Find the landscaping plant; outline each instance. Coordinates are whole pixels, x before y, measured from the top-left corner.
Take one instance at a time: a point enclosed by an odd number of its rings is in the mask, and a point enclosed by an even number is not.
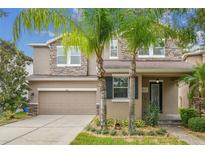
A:
[[[145,122],[142,120],[136,120],[136,127],[145,127]]]
[[[188,128],[189,128],[194,131],[201,132],[205,132],[205,117],[199,118],[201,117],[194,117],[188,120]]]
[[[191,118],[199,116],[198,115],[197,110],[193,108],[182,108],[178,111],[180,111],[180,115],[182,122],[182,123],[186,128],[188,125],[188,120]]]
[[[116,135],[117,133],[118,132],[114,129],[110,130],[109,134],[112,136]]]
[[[15,112],[13,112],[9,110],[7,112],[6,110],[3,114],[3,116],[7,119],[5,120],[10,120],[14,118],[15,118]]]
[[[32,59],[23,54],[21,51],[18,51],[15,45],[9,42],[3,41],[5,40],[0,39],[0,91],[0,107],[1,109],[7,117],[12,118],[12,114],[16,112],[17,109],[22,108],[28,103],[28,101],[26,97],[26,95],[29,89],[30,89],[27,81],[26,80],[27,74],[26,69],[26,65],[31,63]]]
[[[158,125],[159,117],[159,107],[154,103],[150,103],[148,107],[148,110],[145,115],[145,121],[146,125],[154,126]]]
[[[199,114],[201,118],[202,108],[201,109],[202,104],[205,104],[205,63],[202,64],[198,64],[194,69],[191,74],[189,74],[185,76],[180,80],[184,81],[184,82],[189,85],[189,94],[192,98],[189,99],[198,98],[202,100],[200,100],[199,109]]]
[[[158,134],[154,131],[152,130],[148,132],[147,135],[150,136],[156,136]]]
[[[165,135],[167,132],[167,130],[163,128],[160,128],[154,132],[156,132],[156,134],[161,135]]]

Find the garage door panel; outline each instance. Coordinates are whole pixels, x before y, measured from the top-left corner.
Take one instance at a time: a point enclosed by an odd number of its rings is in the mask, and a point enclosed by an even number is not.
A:
[[[96,114],[96,92],[69,92],[64,92],[60,91],[62,92],[39,92],[39,103],[40,109],[39,107],[40,113],[41,114]]]

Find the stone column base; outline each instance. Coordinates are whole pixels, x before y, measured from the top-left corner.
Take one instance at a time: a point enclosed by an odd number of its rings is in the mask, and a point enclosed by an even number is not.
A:
[[[38,104],[28,104],[29,110],[29,115],[32,116],[37,116],[38,114]]]

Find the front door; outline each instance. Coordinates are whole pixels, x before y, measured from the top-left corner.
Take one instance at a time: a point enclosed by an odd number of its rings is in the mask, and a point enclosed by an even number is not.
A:
[[[160,113],[162,113],[162,82],[156,83],[158,82],[150,82],[150,101],[151,103],[155,103],[159,108],[160,109]]]

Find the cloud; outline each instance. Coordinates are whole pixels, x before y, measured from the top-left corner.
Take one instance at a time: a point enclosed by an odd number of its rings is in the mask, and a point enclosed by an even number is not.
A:
[[[45,35],[49,35],[50,37],[54,37],[55,35],[53,32],[49,31],[43,31],[39,32],[35,31],[36,34]]]

